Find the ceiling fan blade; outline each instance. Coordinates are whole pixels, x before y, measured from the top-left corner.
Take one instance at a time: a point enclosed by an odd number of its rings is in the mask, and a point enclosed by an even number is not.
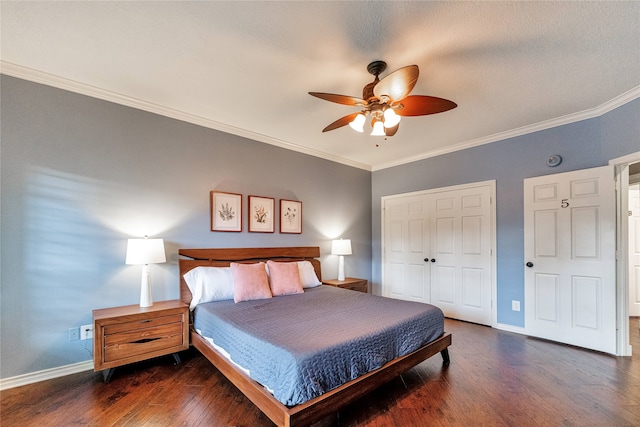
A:
[[[375,96],[380,99],[383,96],[387,96],[393,101],[399,101],[407,97],[414,87],[417,81],[419,74],[419,70],[417,65],[411,65],[399,69],[386,76],[378,83],[376,85],[373,90]]]
[[[388,137],[392,136],[396,134],[399,128],[399,124],[401,123],[399,123],[394,126],[389,128],[385,128],[385,135]]]
[[[449,100],[437,97],[418,95],[413,95],[407,97],[400,102],[401,108],[394,108],[394,111],[401,116],[415,116],[435,114],[450,110],[457,107],[457,104]]]
[[[322,132],[327,132],[344,126],[347,125],[354,120],[357,115],[361,112],[357,112],[343,117],[335,121],[324,128]]]
[[[345,105],[354,106],[363,106],[368,103],[362,99],[354,97],[342,95],[325,93],[315,92],[309,92],[310,95],[317,97],[321,99]]]

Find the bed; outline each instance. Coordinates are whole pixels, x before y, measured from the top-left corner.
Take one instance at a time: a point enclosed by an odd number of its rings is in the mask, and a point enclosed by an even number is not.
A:
[[[307,288],[303,293],[275,297],[268,300],[249,301],[236,304],[232,301],[209,302],[192,306],[191,343],[199,351],[275,424],[281,426],[308,425],[325,417],[437,353],[441,353],[444,367],[449,364],[448,347],[451,343],[451,334],[444,332],[442,321],[416,340],[407,339],[415,333],[404,333],[419,323],[417,316],[433,315],[420,312],[432,310],[427,305],[393,300],[326,286]],[[317,278],[321,280],[320,252],[318,247],[285,247],[281,248],[187,249],[179,249],[180,261],[180,299],[189,305],[200,296],[193,296],[184,276],[198,267],[228,267],[231,263],[250,264],[272,261],[285,263],[304,262],[311,265]],[[326,349],[308,348],[314,340],[305,340],[304,335],[293,336],[291,345],[280,341],[290,332],[276,334],[273,327],[262,332],[265,336],[254,336],[255,323],[262,322],[249,319],[254,311],[258,317],[284,311],[290,316],[295,316],[295,310],[301,310],[310,318],[314,317],[314,308],[303,308],[306,300],[313,301],[309,307],[315,306],[315,317],[319,317],[319,310],[326,310],[326,319],[330,319],[346,306],[353,307],[353,328],[358,334],[341,344],[347,347],[337,347],[332,337],[327,337]],[[407,312],[402,325],[390,325],[389,328],[403,328],[403,339],[390,346],[402,354],[389,360],[370,362],[345,363],[351,371],[336,380],[339,384],[330,383],[336,374],[327,367],[316,368],[332,378],[315,381],[315,374],[312,369],[320,364],[322,350],[339,358],[357,348],[367,346],[381,347],[379,342],[388,342],[388,338],[377,338],[379,332],[366,330],[365,324],[358,326],[356,312],[376,311],[380,308],[367,308],[366,304],[383,304],[388,302],[394,305],[390,313]],[[269,380],[258,382],[251,377],[260,379],[261,370],[268,370],[269,362],[261,367],[252,365],[251,375],[243,368],[248,361],[237,356],[243,351],[227,348],[240,335],[259,341],[266,341],[273,351],[264,351],[282,361],[283,367],[273,368],[279,372],[304,372],[306,390],[290,392],[289,387],[280,387],[280,382],[288,384],[288,379],[269,384]],[[280,351],[288,345],[295,347],[292,357]],[[249,358],[257,352],[249,340],[247,354]],[[304,367],[285,365],[291,358],[291,364],[306,360]],[[277,331],[287,331],[287,325],[278,325]],[[327,297],[331,303],[318,303]],[[228,314],[232,319],[220,320]],[[399,309],[395,304],[407,304]],[[262,359],[262,353],[258,353],[258,360]],[[279,321],[275,318],[264,322]],[[366,325],[378,323],[369,321]]]

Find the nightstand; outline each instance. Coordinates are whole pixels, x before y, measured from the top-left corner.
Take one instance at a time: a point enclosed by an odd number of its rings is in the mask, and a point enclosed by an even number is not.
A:
[[[93,310],[94,342],[94,371],[103,371],[104,382],[108,382],[115,367],[173,353],[176,363],[180,363],[178,352],[189,349],[189,310],[186,304],[178,300],[156,302],[150,307],[142,307],[134,305]]]
[[[365,279],[351,278],[347,277],[344,281],[340,281],[336,279],[328,280],[324,280],[321,282],[325,285],[333,286],[337,287],[361,292],[368,293],[368,281]]]

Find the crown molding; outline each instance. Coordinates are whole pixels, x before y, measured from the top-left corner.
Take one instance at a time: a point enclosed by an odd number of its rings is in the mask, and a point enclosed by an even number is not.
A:
[[[229,125],[199,116],[170,108],[157,104],[138,99],[122,94],[106,90],[100,88],[19,65],[4,61],[0,61],[0,73],[6,75],[76,93],[149,112],[242,137],[280,147],[289,150],[321,158],[365,170],[371,171],[370,165],[350,160],[324,152],[295,144],[265,135]]]
[[[601,116],[640,97],[640,86],[636,86],[630,90],[603,104],[594,108],[529,125],[483,137],[446,147],[416,156],[406,158],[395,162],[383,164],[372,167],[372,171],[380,170],[402,165],[409,163],[482,145],[528,134]]]
[[[635,87],[613,99],[594,108],[533,124],[452,145],[441,149],[402,159],[397,161],[373,166],[295,144],[195,115],[117,93],[19,65],[0,60],[0,73],[107,101],[168,117],[286,149],[369,171],[377,171],[486,144],[524,135],[597,117],[601,116],[615,109],[640,97],[640,86]]]

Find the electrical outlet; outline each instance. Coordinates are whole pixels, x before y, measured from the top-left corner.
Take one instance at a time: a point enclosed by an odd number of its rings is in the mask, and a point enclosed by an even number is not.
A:
[[[513,300],[512,303],[512,310],[515,311],[520,311],[520,301]]]
[[[80,328],[78,327],[72,327],[74,328],[69,328],[69,332],[68,330],[69,336],[69,341],[75,341],[80,339]]]
[[[83,340],[92,339],[93,337],[93,327],[92,323],[87,325],[82,325],[80,328],[80,339]]]

